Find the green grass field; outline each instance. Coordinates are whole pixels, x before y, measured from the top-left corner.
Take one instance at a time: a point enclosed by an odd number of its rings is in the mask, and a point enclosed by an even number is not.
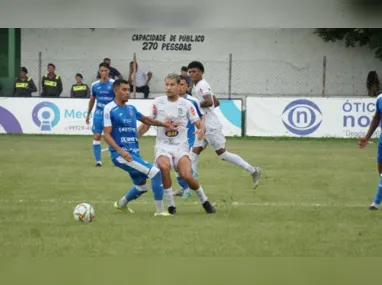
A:
[[[195,196],[187,201],[176,198],[178,213],[175,217],[153,217],[154,209],[152,191],[131,204],[136,213],[131,215],[116,211],[113,207],[113,202],[121,197],[132,185],[128,175],[111,164],[108,152],[103,152],[104,168],[95,168],[90,137],[54,136],[18,136],[0,135],[0,194],[0,257],[110,257],[119,256],[152,257],[249,257],[276,256],[280,257],[307,256],[325,257],[342,256],[382,256],[382,216],[380,212],[369,212],[368,207],[374,196],[378,179],[375,160],[376,144],[371,144],[364,150],[359,150],[355,140],[317,140],[227,139],[227,148],[232,152],[239,154],[252,164],[261,166],[264,171],[260,185],[256,190],[252,189],[251,179],[246,172],[221,160],[208,148],[199,159],[199,178],[210,200],[216,204],[217,214],[207,216]],[[72,215],[73,208],[80,202],[89,202],[95,207],[96,217],[93,223],[85,225],[75,222]],[[153,160],[154,138],[141,139],[141,154],[148,162]],[[173,179],[173,189],[178,190],[177,182]]]

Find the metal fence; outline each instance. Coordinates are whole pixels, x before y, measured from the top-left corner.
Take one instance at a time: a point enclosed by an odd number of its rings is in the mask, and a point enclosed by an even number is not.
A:
[[[275,60],[235,60],[235,54],[228,54],[221,60],[202,60],[206,71],[204,76],[208,81],[216,94],[222,98],[229,98],[239,96],[247,96],[258,95],[269,96],[274,95],[281,96],[285,95],[302,96],[366,96],[368,92],[366,86],[366,79],[370,70],[356,69],[346,70],[335,62],[325,57],[318,56],[310,59],[308,63],[301,65],[295,64],[287,59],[283,61]],[[29,74],[38,83],[46,72],[46,65],[51,62],[57,66],[57,73],[61,76],[64,87],[63,97],[69,96],[71,86],[74,82],[75,73],[83,73],[85,83],[90,84],[95,81],[98,68],[101,58],[79,59],[74,57],[70,59],[46,58],[43,52],[36,56],[22,59],[22,64],[28,68]],[[137,58],[138,66],[146,71],[150,71],[154,74],[150,84],[150,93],[164,93],[164,78],[167,73],[180,71],[181,66],[187,65],[192,59],[176,60],[164,60],[156,59],[146,60]],[[118,69],[124,77],[128,77],[130,59],[123,58],[112,58],[112,66]]]

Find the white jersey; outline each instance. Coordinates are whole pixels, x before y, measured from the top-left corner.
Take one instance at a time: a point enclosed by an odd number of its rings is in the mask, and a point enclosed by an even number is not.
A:
[[[220,122],[218,117],[214,111],[215,106],[213,105],[214,106],[203,108],[202,106],[202,109],[205,114],[206,118],[205,117],[206,131],[208,132],[212,130],[222,129],[222,125]],[[208,95],[212,97],[213,93],[210,86],[206,80],[202,79],[194,86],[195,90],[195,97],[200,101],[204,101],[204,96]],[[213,102],[213,97],[212,100]]]
[[[164,123],[169,122],[180,122],[181,126],[178,126],[176,130],[170,130],[166,128],[159,127],[157,129],[156,145],[165,145],[177,147],[188,147],[188,140],[187,127],[190,120],[192,124],[199,119],[197,112],[193,104],[189,101],[181,97],[175,102],[170,102],[166,96],[156,97],[153,104],[152,113],[153,118]]]

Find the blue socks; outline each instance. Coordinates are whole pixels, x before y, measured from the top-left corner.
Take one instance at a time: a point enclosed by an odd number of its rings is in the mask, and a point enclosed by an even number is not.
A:
[[[374,204],[379,205],[381,204],[382,198],[382,177],[381,175],[377,189],[376,196],[375,194]]]
[[[102,142],[98,141],[93,140],[93,152],[96,162],[101,162],[101,143]]]
[[[126,193],[125,197],[127,201],[128,202],[129,202],[136,199],[142,195],[142,194],[146,192],[144,191],[140,191],[134,186],[128,191],[130,192]]]
[[[148,189],[146,185],[140,186],[135,185],[118,201],[118,205],[123,208],[126,207],[129,202],[136,199],[142,195],[143,194],[147,192],[147,188]]]
[[[188,184],[180,177],[177,177],[178,184],[180,185],[183,190],[186,190],[188,188]]]
[[[164,191],[162,181],[162,176],[160,170],[151,180],[152,188],[154,195],[154,199],[157,201],[162,201],[163,199],[163,193]]]

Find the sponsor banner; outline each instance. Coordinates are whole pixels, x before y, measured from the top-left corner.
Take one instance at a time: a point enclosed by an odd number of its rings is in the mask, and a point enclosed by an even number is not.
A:
[[[92,113],[89,126],[85,123],[89,100],[85,99],[64,98],[60,99],[36,98],[2,98],[0,101],[0,133],[50,134],[88,135],[92,134]],[[220,100],[221,106],[215,110],[223,126],[223,133],[227,136],[241,136],[242,106],[242,100]],[[144,115],[150,115],[152,108],[152,100],[137,100],[128,101],[133,105]],[[152,126],[146,135],[156,135],[156,128]]]
[[[249,136],[291,136],[324,137],[357,138],[366,135],[370,123],[375,112],[375,108],[376,98],[354,98],[350,99],[342,98],[289,98],[280,97],[276,98],[247,98],[247,127],[246,134]],[[373,137],[379,137],[380,131],[378,128]]]

